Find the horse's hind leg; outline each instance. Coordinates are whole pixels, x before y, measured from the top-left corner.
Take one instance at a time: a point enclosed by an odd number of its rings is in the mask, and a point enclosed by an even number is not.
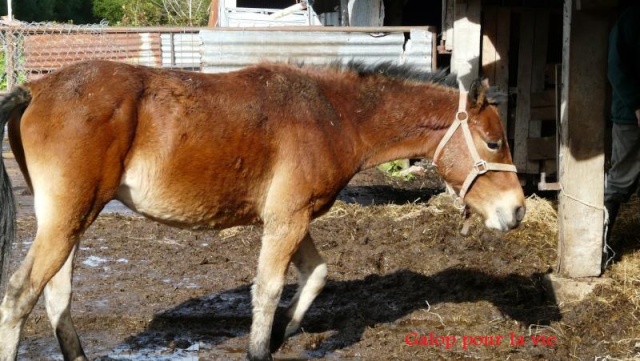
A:
[[[86,358],[79,339],[72,322],[70,310],[70,306],[72,293],[72,276],[74,256],[77,246],[75,246],[63,266],[47,284],[44,291],[46,308],[55,336],[59,343],[65,360],[85,360]]]
[[[46,286],[46,303],[48,314],[66,360],[86,360],[70,319],[69,308],[71,293],[71,275],[74,251],[77,247],[81,236],[95,218],[106,202],[97,196],[94,187],[88,187],[84,190],[70,186],[63,177],[52,176],[51,172],[31,172],[34,183],[34,202],[38,227],[35,239],[26,256],[16,272],[11,276],[4,299],[0,307],[0,360],[10,360],[15,359],[21,331],[25,321]]]
[[[71,255],[81,233],[79,230],[68,230],[68,222],[44,222],[39,223],[37,233],[33,244],[24,260],[16,272],[11,276],[4,299],[0,307],[0,360],[12,360],[16,358],[19,339],[24,322],[33,308],[46,285],[50,282],[50,297],[47,301],[51,301],[51,291],[58,294],[60,290],[59,284],[63,283],[71,267]],[[65,359],[82,360],[84,356],[81,349],[79,353],[69,350],[64,351]],[[58,322],[65,319],[65,316],[57,317],[56,328]]]
[[[275,352],[287,338],[297,331],[306,312],[315,298],[321,291],[325,285],[327,273],[327,267],[325,262],[318,252],[309,233],[307,233],[298,250],[295,254],[292,260],[298,271],[298,290],[287,309],[285,313],[280,319],[276,318],[271,337],[271,352]]]

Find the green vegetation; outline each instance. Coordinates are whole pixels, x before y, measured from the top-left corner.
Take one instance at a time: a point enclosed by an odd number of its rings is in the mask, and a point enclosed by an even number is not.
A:
[[[0,52],[0,70],[2,71],[0,74],[0,90],[4,91],[8,89],[8,75],[6,72],[6,58],[4,52]],[[25,73],[18,72],[17,74],[14,74],[14,77],[17,76],[17,79],[14,78],[16,84],[20,84],[24,83],[27,79],[27,77]],[[24,61],[23,56],[17,61],[19,62]]]
[[[5,70],[1,75],[0,82],[0,90],[7,90],[7,74]],[[4,52],[0,52],[0,69],[6,69],[5,62],[5,54]]]
[[[19,20],[29,22],[52,22],[82,24],[98,23],[102,20],[107,20],[111,26],[151,26],[162,25],[195,26],[207,25],[211,0],[12,0],[14,17]],[[0,15],[7,14],[6,1],[0,1]]]
[[[400,159],[402,160],[397,160],[381,164],[378,167],[379,170],[389,175],[394,177],[398,177],[404,180],[411,180],[415,178],[414,174],[401,172],[406,169],[409,168],[410,164],[408,159]]]

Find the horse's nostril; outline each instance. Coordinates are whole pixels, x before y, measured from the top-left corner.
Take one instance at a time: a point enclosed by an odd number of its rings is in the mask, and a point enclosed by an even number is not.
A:
[[[516,218],[518,222],[522,221],[522,220],[524,217],[526,212],[526,208],[523,206],[521,206],[516,209]]]

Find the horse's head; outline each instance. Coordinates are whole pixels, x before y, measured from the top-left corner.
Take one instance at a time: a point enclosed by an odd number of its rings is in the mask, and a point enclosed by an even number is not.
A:
[[[510,151],[500,116],[495,106],[503,96],[495,92],[484,82],[473,83],[468,96],[461,92],[460,108],[449,130],[443,138],[435,153],[434,160],[447,184],[459,195],[459,202],[467,205],[484,217],[486,227],[506,231],[517,227],[525,214],[524,195],[512,162]]]

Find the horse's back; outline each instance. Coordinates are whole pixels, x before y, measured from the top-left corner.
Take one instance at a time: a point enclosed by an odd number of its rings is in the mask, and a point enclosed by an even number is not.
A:
[[[85,189],[73,194],[77,197],[98,197],[97,206],[115,197],[134,210],[154,219],[181,226],[223,227],[260,222],[266,198],[276,179],[284,179],[281,192],[296,190],[301,206],[311,197],[331,199],[348,178],[345,174],[320,183],[311,173],[316,171],[315,166],[332,166],[319,163],[319,159],[329,159],[336,154],[327,147],[327,136],[311,119],[315,117],[332,118],[330,105],[323,101],[318,86],[301,74],[282,71],[284,67],[264,68],[258,67],[230,74],[219,75],[163,70],[102,61],[91,61],[73,65],[28,85],[33,93],[33,100],[22,120],[21,135],[30,173],[37,172],[34,188],[52,189],[52,184],[64,182],[72,189]],[[52,182],[46,174],[59,174],[60,182]],[[305,102],[294,101],[302,96],[306,97]],[[326,168],[325,175],[335,170]]]

